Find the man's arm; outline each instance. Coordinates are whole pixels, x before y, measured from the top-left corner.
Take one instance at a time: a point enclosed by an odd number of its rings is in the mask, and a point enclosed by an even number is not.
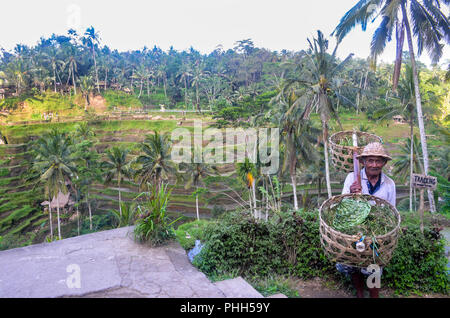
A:
[[[396,187],[394,182],[392,180],[392,190],[390,192],[390,198],[389,202],[395,207],[396,207]]]
[[[352,184],[354,180],[353,173],[349,173],[351,174],[348,174],[345,180],[344,185],[342,192],[342,194],[349,194],[350,192],[350,187]]]

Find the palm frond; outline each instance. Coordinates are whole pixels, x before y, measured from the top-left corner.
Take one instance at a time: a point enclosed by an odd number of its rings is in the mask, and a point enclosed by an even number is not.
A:
[[[365,31],[367,27],[367,22],[377,13],[377,9],[383,2],[383,0],[361,0],[353,7],[341,18],[340,22],[336,28],[331,35],[336,37],[338,43],[342,41],[345,36],[357,25],[361,25],[363,31]]]

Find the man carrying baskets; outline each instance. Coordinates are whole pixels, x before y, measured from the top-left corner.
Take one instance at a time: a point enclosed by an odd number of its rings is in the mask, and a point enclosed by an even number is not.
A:
[[[385,200],[395,207],[396,203],[396,189],[394,181],[383,173],[382,170],[388,160],[393,160],[388,154],[381,143],[377,142],[373,142],[364,147],[363,152],[357,157],[364,166],[360,173],[360,180],[356,177],[356,173],[351,173],[347,175],[343,189],[342,194],[355,193],[369,194]],[[339,271],[351,277],[353,284],[357,291],[357,298],[363,298],[365,277],[371,274],[364,267],[362,269],[338,263],[336,267]],[[374,298],[378,298],[378,288],[369,288],[370,297]]]

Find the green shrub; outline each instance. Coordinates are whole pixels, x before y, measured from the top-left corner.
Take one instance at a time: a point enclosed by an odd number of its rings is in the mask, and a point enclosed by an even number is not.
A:
[[[236,270],[242,276],[266,276],[276,274],[291,274],[301,277],[308,277],[321,276],[334,270],[334,265],[326,259],[320,246],[317,213],[300,211],[296,213],[284,212],[271,218],[268,222],[262,221],[256,222],[249,212],[233,212],[225,214],[218,223],[213,223],[206,228],[205,235],[205,246],[194,260],[195,264],[208,275],[218,275]]]
[[[172,221],[167,214],[166,211],[171,191],[167,189],[168,185],[162,185],[159,189],[154,185],[148,184],[149,188],[149,192],[144,192],[140,195],[138,197],[144,196],[144,201],[138,205],[139,217],[136,222],[136,225],[134,231],[135,240],[154,246],[159,246],[176,237],[175,232],[172,225],[180,219]]]
[[[7,168],[0,168],[0,177],[3,177],[8,175],[9,173],[9,169]]]
[[[325,257],[320,243],[318,217],[317,211],[311,212],[300,211],[298,212],[283,212],[270,218],[268,222],[262,221],[256,222],[248,212],[232,212],[224,214],[217,223],[211,223],[206,228],[204,236],[205,245],[201,252],[194,258],[194,264],[210,277],[218,277],[232,273],[253,279],[257,277],[271,277],[281,275],[289,275],[302,278],[321,277],[343,278],[335,269],[335,265]],[[409,221],[405,226],[403,232],[399,237],[398,246],[389,265],[384,268],[382,279],[382,285],[393,288],[400,294],[406,294],[410,292],[431,292],[448,293],[448,275],[446,271],[447,258],[445,257],[444,242],[435,231],[426,228],[423,235],[419,229],[416,222]]]
[[[223,206],[219,205],[218,207],[218,205],[214,205],[211,211],[211,213],[213,216],[214,217],[219,217],[226,212],[226,210]]]
[[[15,248],[31,245],[33,241],[36,236],[36,234],[32,232],[29,232],[25,234],[6,234],[0,242],[0,251]]]
[[[109,230],[114,228],[112,224],[115,222],[114,218],[110,213],[100,215],[96,214],[92,215],[92,231],[90,228],[90,221],[88,217],[86,217],[82,220],[80,228],[80,235],[87,234],[95,232]],[[70,230],[68,236],[72,237],[78,235],[78,231],[76,227]]]
[[[192,222],[191,222],[180,225],[176,231],[175,231],[178,241],[182,247],[186,250],[192,249],[195,245],[195,240],[204,240],[204,232],[207,225],[211,223],[211,221],[205,220],[197,220]]]
[[[447,271],[447,259],[445,256],[445,239],[441,239],[440,235],[435,231],[425,227],[423,235],[418,226],[410,225],[402,231],[399,238],[397,247],[390,262],[383,271],[382,282],[393,289],[399,294],[407,294],[410,292],[428,292],[449,293],[449,277]]]
[[[113,216],[115,219],[115,224],[113,224],[117,227],[121,227],[133,225],[135,221],[136,211],[136,206],[134,203],[130,204],[126,202],[121,202],[121,210],[111,209],[110,212]]]

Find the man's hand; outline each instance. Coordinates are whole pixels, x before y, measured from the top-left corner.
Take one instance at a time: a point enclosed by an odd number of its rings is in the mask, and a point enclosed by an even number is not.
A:
[[[360,184],[359,185],[358,181],[355,181],[350,187],[350,193],[362,193],[362,188]]]

